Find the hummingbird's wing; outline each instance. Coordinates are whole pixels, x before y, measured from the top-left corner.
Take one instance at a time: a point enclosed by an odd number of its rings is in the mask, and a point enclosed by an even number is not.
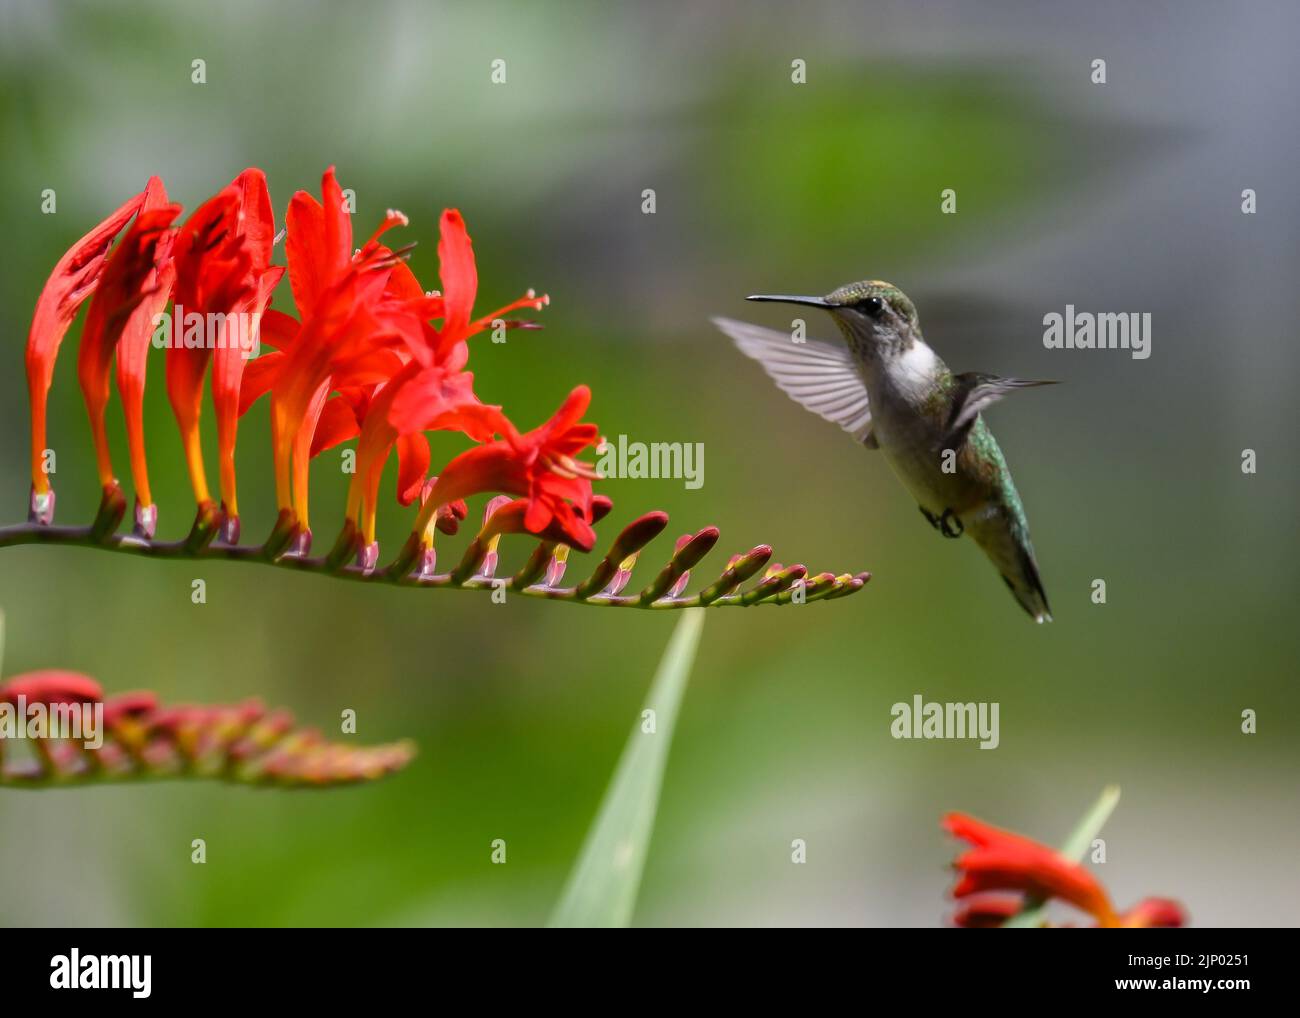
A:
[[[741,352],[758,362],[781,390],[810,411],[838,425],[870,448],[876,447],[871,430],[871,414],[866,385],[847,348],[811,339],[796,343],[787,333],[723,317],[711,319],[721,331],[732,339]]]
[[[1016,389],[1054,384],[1059,384],[1053,380],[1029,380],[1010,378],[975,372],[954,375],[955,386],[951,394],[952,401],[943,444],[949,448],[956,448],[964,441],[967,433],[981,411]]]

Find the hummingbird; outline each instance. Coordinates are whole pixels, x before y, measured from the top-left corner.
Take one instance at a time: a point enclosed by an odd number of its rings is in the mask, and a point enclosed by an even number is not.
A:
[[[862,446],[882,453],[931,526],[946,538],[958,538],[967,531],[996,567],[1015,598],[1038,624],[1052,619],[1030,538],[1027,517],[1003,455],[981,412],[1016,389],[1056,383],[1003,377],[977,372],[954,374],[923,338],[914,304],[899,288],[881,280],[846,284],[823,297],[758,294],[746,299],[814,307],[828,312],[842,334],[844,344],[827,343],[719,316],[712,320],[745,355],[757,361],[782,391],[809,410],[849,432]]]

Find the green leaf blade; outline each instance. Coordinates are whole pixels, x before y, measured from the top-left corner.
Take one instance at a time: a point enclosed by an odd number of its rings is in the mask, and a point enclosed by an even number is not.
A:
[[[633,729],[574,868],[548,924],[553,927],[589,927],[622,928],[630,924],[656,817],[659,795],[676,722],[698,646],[704,615],[702,607],[685,609],[658,667],[646,705],[655,712],[654,732],[646,733],[639,717]]]

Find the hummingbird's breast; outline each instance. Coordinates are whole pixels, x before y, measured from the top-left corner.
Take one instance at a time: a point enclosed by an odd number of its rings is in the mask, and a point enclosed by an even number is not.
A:
[[[863,367],[872,409],[872,423],[880,449],[901,481],[921,507],[938,516],[950,509],[957,515],[974,510],[996,494],[995,479],[987,476],[977,451],[967,442],[949,454],[943,447],[950,405],[951,374],[941,359],[923,341],[917,340],[906,350],[886,363],[866,363]]]

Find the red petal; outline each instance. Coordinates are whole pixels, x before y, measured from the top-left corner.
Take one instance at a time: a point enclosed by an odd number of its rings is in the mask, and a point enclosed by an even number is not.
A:
[[[240,389],[239,416],[244,415],[254,402],[269,390],[276,380],[284,364],[286,355],[280,352],[271,352],[255,358],[245,367]]]
[[[264,312],[260,325],[260,339],[262,344],[276,350],[286,350],[291,349],[300,332],[300,323],[289,315],[275,309],[269,309]]]
[[[563,431],[577,425],[590,404],[591,392],[587,386],[579,385],[573,389],[553,418],[552,424],[557,431]]]
[[[341,272],[352,258],[352,238],[351,219],[346,207],[346,202],[332,165],[325,172],[322,179],[322,202],[324,217],[324,236],[325,246],[322,254],[330,268],[330,279]]]
[[[307,192],[299,191],[292,197],[286,216],[286,255],[293,299],[300,315],[304,317],[311,312],[328,283],[330,275],[330,263],[323,255],[326,241],[323,211],[319,202]]]
[[[347,400],[336,397],[328,400],[325,404],[313,436],[310,452],[312,458],[320,453],[354,437],[361,431],[355,412]]]
[[[430,450],[427,438],[423,433],[419,432],[398,437],[396,444],[399,466],[399,472],[397,484],[397,499],[402,506],[411,505],[419,496],[430,467]]]
[[[439,239],[440,278],[442,283],[445,312],[442,332],[449,342],[464,335],[469,325],[477,289],[477,271],[471,241],[460,213],[454,209],[446,209],[442,214]]]
[[[239,228],[253,257],[253,269],[258,276],[267,271],[271,263],[275,233],[274,213],[265,175],[259,168],[251,167],[242,172],[232,183],[241,192]]]
[[[425,301],[431,299],[426,297],[425,292],[407,263],[400,260],[394,265],[386,287],[386,292],[397,299],[412,301]],[[436,316],[431,314],[430,318]]]

